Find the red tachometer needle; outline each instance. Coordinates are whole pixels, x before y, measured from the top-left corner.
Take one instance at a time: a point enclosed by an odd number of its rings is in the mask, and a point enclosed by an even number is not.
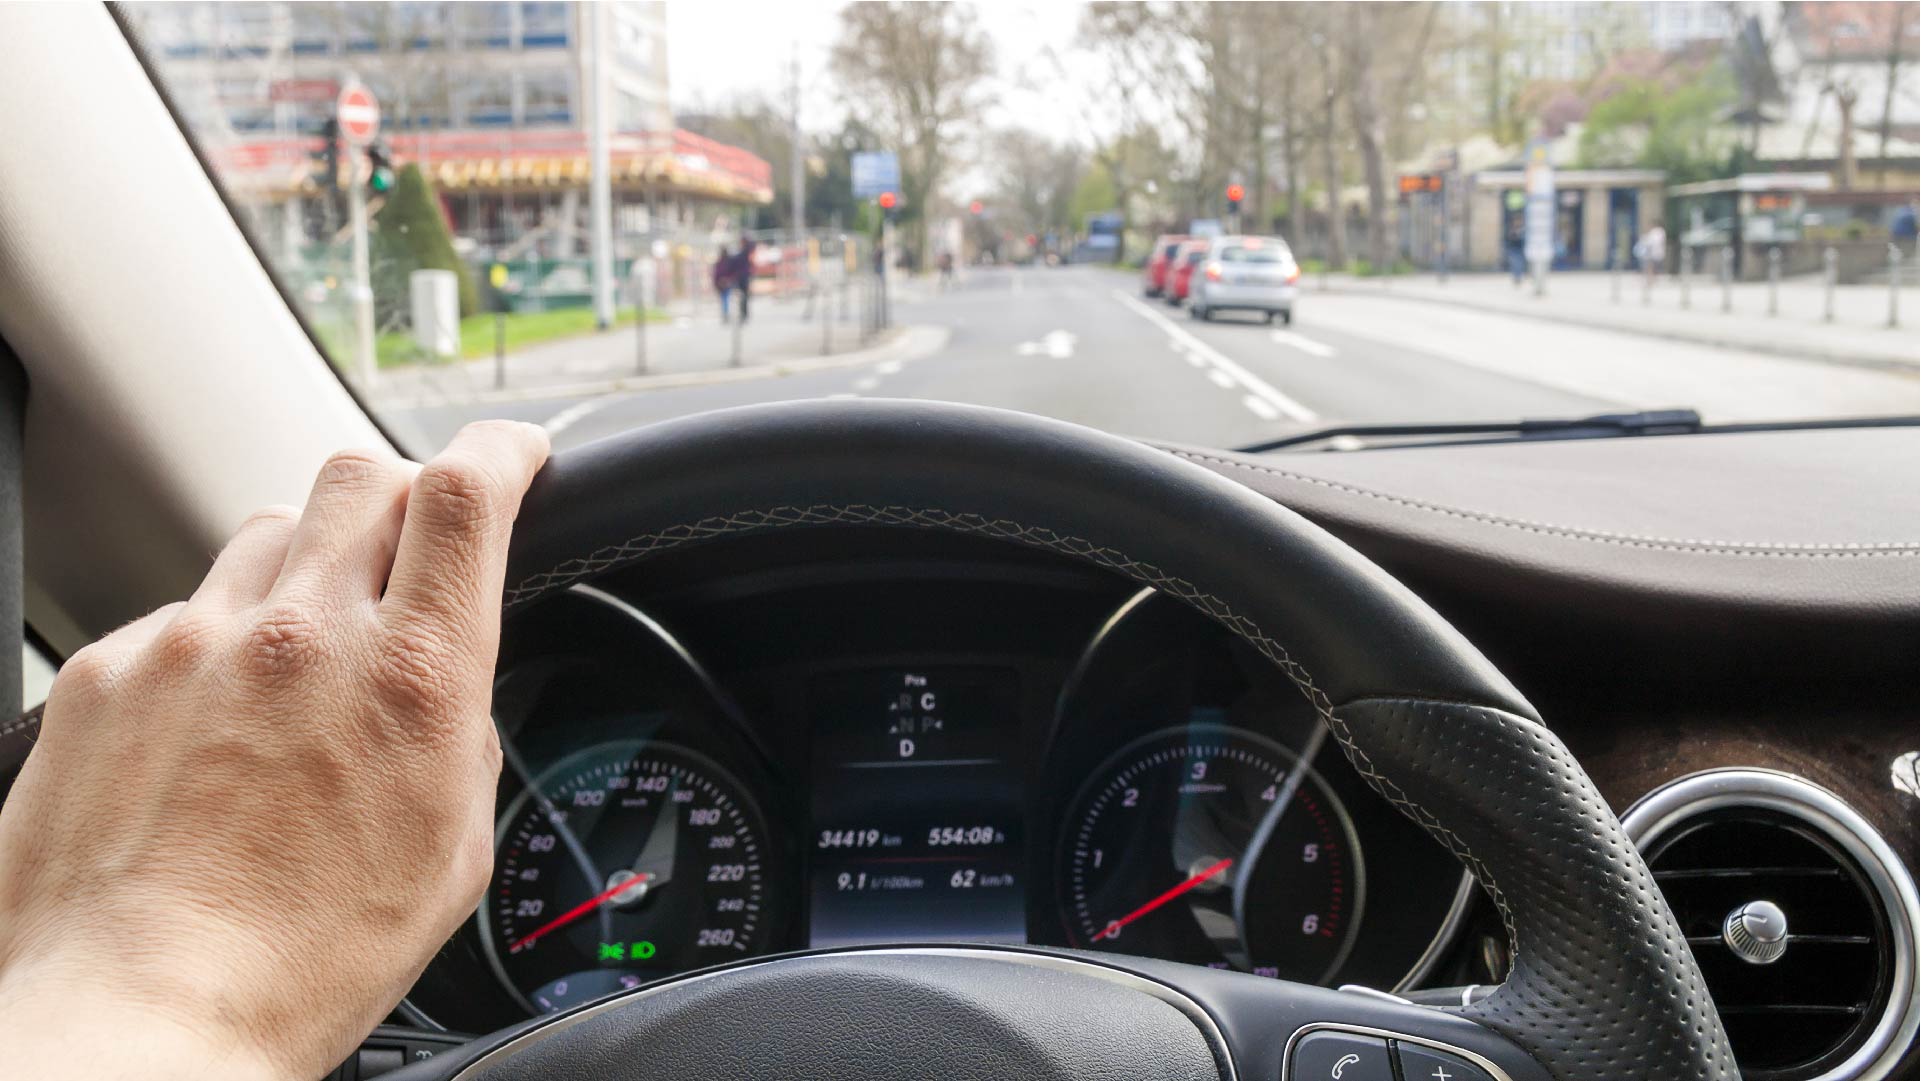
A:
[[[583,902],[515,941],[510,948],[510,954],[530,945],[537,939],[554,930],[570,923],[592,911],[613,897],[652,877],[646,873],[621,881]]]
[[[1092,942],[1116,935],[1122,928],[1149,913],[1159,908],[1230,868],[1236,861],[1232,858],[1224,858],[1150,900],[1124,916],[1108,923],[1101,932],[1093,937]]]

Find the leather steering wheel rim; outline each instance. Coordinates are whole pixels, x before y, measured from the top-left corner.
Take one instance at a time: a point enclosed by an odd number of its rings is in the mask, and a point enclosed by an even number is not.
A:
[[[1579,764],[1504,677],[1442,618],[1381,569],[1299,515],[1204,468],[1130,440],[1065,423],[995,409],[924,402],[855,400],[782,403],[708,413],[646,427],[557,455],[532,485],[516,527],[504,600],[508,612],[567,586],[685,545],[794,528],[879,527],[964,533],[1061,553],[1174,595],[1244,639],[1294,681],[1367,782],[1455,854],[1494,900],[1506,927],[1514,961],[1507,982],[1484,999],[1451,1010],[1505,1037],[1557,1079],[1626,1075],[1656,1081],[1737,1081],[1739,1074],[1696,962],[1644,862]]]

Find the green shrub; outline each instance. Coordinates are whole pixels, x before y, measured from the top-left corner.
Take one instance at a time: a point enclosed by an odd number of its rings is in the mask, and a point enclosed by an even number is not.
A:
[[[369,239],[372,259],[372,281],[376,302],[376,318],[383,326],[409,309],[409,274],[418,269],[440,269],[455,272],[458,284],[460,315],[465,318],[480,311],[475,284],[470,271],[454,250],[452,237],[435,192],[417,164],[408,164],[400,169],[395,186],[378,213],[372,216]]]

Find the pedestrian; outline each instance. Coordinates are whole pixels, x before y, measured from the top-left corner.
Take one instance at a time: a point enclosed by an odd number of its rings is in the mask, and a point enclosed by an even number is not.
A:
[[[719,299],[723,325],[730,323],[730,295],[734,286],[734,262],[725,245],[721,244],[717,248],[716,254],[711,270],[712,283]]]
[[[1526,273],[1525,242],[1525,229],[1521,219],[1518,215],[1511,218],[1504,244],[1504,255],[1507,268],[1517,289],[1521,287]]]
[[[944,249],[938,257],[937,262],[939,274],[939,288],[944,292],[952,283],[955,265],[953,252]]]
[[[1639,264],[1644,276],[1644,290],[1652,286],[1664,264],[1667,235],[1663,226],[1656,221],[1633,246],[1633,254]]]
[[[740,240],[737,254],[733,258],[733,271],[734,283],[739,295],[739,320],[744,325],[748,320],[754,273],[754,254],[756,243],[751,236],[743,234]]]

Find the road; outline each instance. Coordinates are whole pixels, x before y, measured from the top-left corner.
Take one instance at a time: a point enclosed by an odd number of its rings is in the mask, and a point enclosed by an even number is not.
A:
[[[504,416],[545,424],[563,448],[663,418],[755,402],[849,396],[937,399],[1022,409],[1142,438],[1223,447],[1244,445],[1313,425],[1330,423],[1510,419],[1689,405],[1733,419],[1785,408],[1787,415],[1914,411],[1914,379],[1748,355],[1378,297],[1304,292],[1295,326],[1287,328],[1232,314],[1209,324],[1139,295],[1136,278],[1103,268],[978,269],[949,290],[895,304],[896,322],[944,326],[952,333],[934,355],[777,377],[604,395],[489,404],[445,404],[388,413],[402,439],[422,450],[438,445],[469,418]]]

